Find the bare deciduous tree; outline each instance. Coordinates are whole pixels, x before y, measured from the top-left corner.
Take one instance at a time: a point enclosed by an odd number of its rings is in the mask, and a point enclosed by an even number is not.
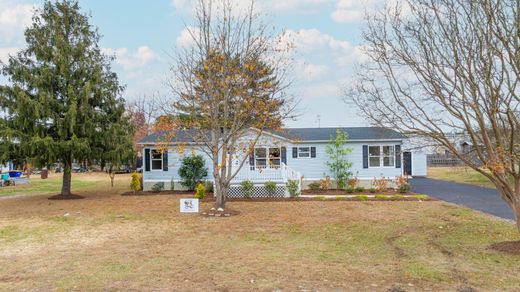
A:
[[[175,99],[167,108],[170,115],[161,118],[158,124],[158,129],[167,131],[169,139],[175,139],[176,134],[180,131],[194,141],[197,148],[211,158],[213,176],[215,183],[216,208],[224,208],[231,181],[239,172],[263,132],[268,129],[279,129],[284,119],[290,116],[296,103],[284,93],[289,83],[286,77],[289,69],[289,61],[284,53],[290,46],[283,46],[280,36],[270,31],[267,25],[263,23],[259,14],[255,12],[253,3],[246,9],[239,13],[231,1],[223,1],[200,0],[195,12],[196,27],[187,27],[190,33],[193,45],[177,52],[172,72],[171,88]]]
[[[517,226],[520,231],[520,169],[519,120],[520,90],[519,84],[520,62],[520,0],[515,0],[410,0],[368,16],[368,27],[364,34],[369,61],[361,67],[356,84],[345,90],[345,99],[356,104],[360,110],[372,123],[396,129],[407,135],[422,137],[443,146],[467,165],[485,176],[494,183],[499,193],[514,211],[517,221]],[[471,154],[461,152],[448,132],[464,132],[475,147]]]

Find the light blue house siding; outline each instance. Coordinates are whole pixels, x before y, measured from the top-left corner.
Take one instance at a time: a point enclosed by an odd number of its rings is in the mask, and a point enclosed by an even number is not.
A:
[[[299,143],[295,143],[287,141],[279,141],[265,142],[269,139],[264,139],[262,143],[256,147],[278,147],[286,151],[285,155],[286,159],[285,163],[287,167],[300,173],[303,181],[309,182],[318,180],[331,175],[326,163],[329,159],[326,149],[327,141],[309,143],[303,142]],[[394,158],[393,166],[364,167],[363,158],[363,146],[392,146],[401,145],[401,141],[363,141],[349,142],[348,147],[352,148],[352,152],[348,155],[348,159],[352,162],[352,173],[361,180],[365,181],[364,185],[369,186],[374,177],[384,177],[391,179],[402,174],[402,157],[394,154]],[[180,182],[180,177],[178,172],[182,162],[182,158],[187,155],[199,154],[204,157],[206,166],[208,170],[208,175],[207,180],[213,179],[211,158],[197,148],[197,146],[190,145],[180,154],[176,146],[172,146],[168,151],[167,160],[167,170],[163,167],[160,169],[151,169],[148,172],[143,166],[143,177],[145,189],[150,189],[152,185],[158,182],[164,182],[165,188],[170,189],[170,182]],[[297,153],[295,158],[293,148],[308,150],[308,157],[301,157]],[[153,145],[148,145],[143,151],[143,157],[150,151],[154,149]],[[250,169],[249,158],[244,165],[242,171],[246,171]],[[176,184],[175,189],[181,189],[180,184]]]

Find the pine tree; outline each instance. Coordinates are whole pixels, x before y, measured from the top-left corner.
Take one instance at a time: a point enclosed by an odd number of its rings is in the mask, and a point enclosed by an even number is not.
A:
[[[102,55],[98,43],[100,37],[97,29],[89,25],[89,17],[81,13],[77,1],[64,0],[55,2],[47,1],[33,18],[33,23],[25,32],[27,48],[10,57],[8,63],[2,67],[2,72],[10,81],[8,86],[0,87],[0,105],[5,112],[0,125],[0,139],[3,149],[13,149],[41,167],[58,162],[63,164],[64,170],[61,195],[65,197],[70,196],[72,162],[99,161],[103,163],[120,164],[133,154],[131,140],[132,129],[124,114],[124,99],[120,96],[125,88],[119,84],[117,75],[111,71],[110,63],[113,58]]]

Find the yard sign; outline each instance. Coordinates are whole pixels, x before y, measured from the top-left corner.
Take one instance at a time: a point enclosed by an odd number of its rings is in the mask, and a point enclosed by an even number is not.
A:
[[[180,212],[185,213],[198,213],[199,209],[198,207],[199,205],[199,200],[197,199],[180,199]]]

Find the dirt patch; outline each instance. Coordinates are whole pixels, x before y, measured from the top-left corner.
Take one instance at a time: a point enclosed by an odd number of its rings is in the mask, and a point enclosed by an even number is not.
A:
[[[67,195],[57,194],[59,195],[55,195],[48,198],[50,200],[73,200],[84,199],[85,197],[78,195],[73,194]]]
[[[498,251],[515,255],[520,255],[520,241],[506,241],[508,242],[504,242],[496,243],[490,246],[491,249],[494,250]]]

